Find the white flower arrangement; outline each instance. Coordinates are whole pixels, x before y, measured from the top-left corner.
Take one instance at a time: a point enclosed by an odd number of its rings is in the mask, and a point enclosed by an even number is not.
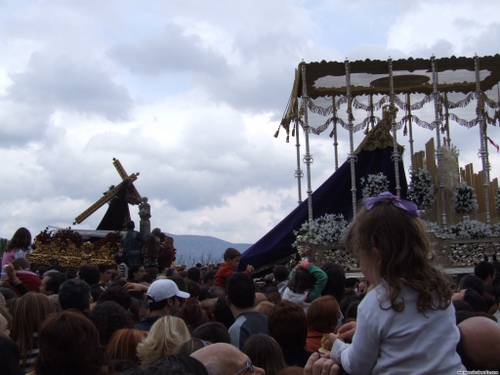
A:
[[[407,198],[417,205],[420,209],[421,208],[427,207],[432,205],[435,199],[434,194],[434,187],[432,184],[432,178],[428,170],[420,168],[417,171],[413,170],[410,172],[411,180],[408,190],[407,194]]]
[[[468,215],[476,210],[478,206],[476,196],[473,188],[466,184],[462,181],[454,191],[454,208],[456,213],[460,215]]]
[[[348,226],[348,223],[341,214],[326,214],[312,221],[307,221],[302,224],[299,230],[293,232],[296,237],[295,242],[291,245],[294,247],[308,247],[308,245],[326,245],[332,243],[337,243],[342,242]]]
[[[362,194],[363,198],[372,197],[389,190],[389,182],[387,178],[384,174],[380,172],[381,173],[375,174],[369,174],[366,178],[366,180],[363,176],[360,180],[362,188]]]
[[[500,187],[497,187],[496,191],[495,200],[496,208],[498,213],[499,212],[500,214]]]
[[[485,223],[475,220],[466,219],[450,227],[450,233],[458,238],[471,239],[476,239],[490,237],[494,234],[493,233],[491,226]]]

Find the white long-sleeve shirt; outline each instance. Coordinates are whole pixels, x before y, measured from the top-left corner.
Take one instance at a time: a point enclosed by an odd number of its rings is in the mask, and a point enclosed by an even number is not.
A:
[[[456,348],[460,335],[456,323],[454,306],[450,305],[446,310],[428,311],[424,314],[418,312],[417,307],[418,294],[414,289],[407,287],[402,289],[400,297],[404,299],[405,305],[404,311],[399,313],[390,308],[390,301],[387,296],[384,281],[368,293],[358,307],[357,324],[352,344],[345,344],[339,340],[335,340],[330,356],[336,362],[341,364],[348,373],[359,375],[368,374],[425,374],[441,375],[455,374],[460,370],[464,370],[460,357],[456,352]]]

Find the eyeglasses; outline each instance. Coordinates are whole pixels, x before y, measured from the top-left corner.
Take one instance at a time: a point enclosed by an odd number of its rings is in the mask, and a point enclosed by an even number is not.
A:
[[[248,370],[252,373],[254,372],[254,368],[252,362],[248,359],[245,367],[237,372],[235,375],[238,375],[243,373],[247,370]]]

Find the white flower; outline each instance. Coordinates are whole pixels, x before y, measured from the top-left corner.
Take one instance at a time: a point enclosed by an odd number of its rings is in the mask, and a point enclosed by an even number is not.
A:
[[[432,178],[430,174],[427,170],[421,168],[416,171],[412,170],[410,173],[411,181],[408,189],[407,198],[416,204],[420,207],[424,207],[431,206],[435,200],[434,193],[434,187],[432,184]]]
[[[471,213],[476,210],[478,206],[476,196],[473,188],[466,184],[467,183],[461,182],[454,192],[454,208],[457,214],[469,215]]]
[[[491,226],[476,220],[472,220],[466,219],[453,226],[450,227],[450,233],[454,235],[459,238],[474,239],[482,238],[491,237],[493,233]]]
[[[345,233],[347,229],[348,223],[341,214],[326,214],[312,221],[307,221],[303,223],[298,231],[294,231],[294,235],[296,236],[296,241],[291,245],[294,247],[299,247],[305,244],[312,245],[325,245],[331,243],[342,242]]]
[[[366,178],[366,180],[363,176],[360,180],[362,188],[362,194],[364,198],[372,197],[389,190],[389,182],[384,174],[380,172],[375,175],[370,173]]]

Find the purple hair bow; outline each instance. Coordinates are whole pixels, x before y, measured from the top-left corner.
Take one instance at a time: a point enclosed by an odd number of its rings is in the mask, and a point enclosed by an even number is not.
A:
[[[390,200],[395,206],[404,210],[408,213],[409,216],[415,217],[419,217],[417,205],[412,202],[405,200],[401,199],[397,196],[396,196],[389,192],[384,192],[374,197],[366,198],[363,202],[366,210],[370,210],[374,205],[382,201],[386,200]]]

